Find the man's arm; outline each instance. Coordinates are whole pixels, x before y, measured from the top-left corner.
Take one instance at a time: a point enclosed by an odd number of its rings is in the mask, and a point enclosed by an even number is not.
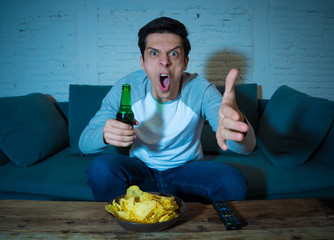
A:
[[[81,134],[79,142],[79,148],[83,154],[87,154],[96,153],[101,151],[105,149],[110,143],[104,139],[105,132],[104,131],[105,127],[109,130],[108,126],[110,125],[110,119],[115,119],[117,111],[118,111],[121,93],[120,89],[122,83],[115,83],[115,84],[104,98],[100,108],[95,115],[90,121],[86,127]]]
[[[89,123],[83,131],[80,137],[79,144],[79,148],[82,153],[87,154],[96,153],[101,151],[105,149],[108,145],[112,145],[120,147],[125,147],[131,145],[133,140],[136,138],[135,134],[135,130],[129,125],[116,120],[115,119],[119,104],[120,96],[120,91],[122,83],[116,83],[103,100],[102,104],[100,109],[90,121]],[[134,126],[139,124],[137,120],[134,120]]]
[[[104,98],[100,109],[90,121],[81,134],[79,142],[79,148],[81,152],[85,154],[89,154],[96,153],[101,151],[109,145],[104,141],[104,132],[103,130],[106,123],[109,119],[115,118],[116,113],[109,104],[108,95]]]

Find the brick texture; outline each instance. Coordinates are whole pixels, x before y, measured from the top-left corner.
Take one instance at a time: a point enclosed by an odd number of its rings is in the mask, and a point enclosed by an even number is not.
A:
[[[215,84],[223,84],[227,73],[232,67],[241,70],[237,83],[257,83],[259,87],[259,98],[269,98],[279,86],[286,85],[311,95],[334,100],[334,1],[290,0],[273,1],[269,0],[212,0],[202,1],[190,0],[178,1],[172,0],[160,2],[152,0],[143,1],[127,0],[59,0],[55,1],[33,0],[1,0],[0,5],[0,97],[22,95],[34,92],[49,93],[59,101],[67,101],[69,84],[85,84],[110,85],[129,72],[140,69],[140,54],[137,44],[137,31],[146,23],[156,17],[167,16],[178,19],[187,26],[192,47],[188,71],[199,73]]]

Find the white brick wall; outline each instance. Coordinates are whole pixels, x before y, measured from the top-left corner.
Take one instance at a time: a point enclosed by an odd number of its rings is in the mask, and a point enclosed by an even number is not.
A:
[[[95,84],[102,85],[113,84],[116,80],[130,72],[140,68],[140,54],[137,44],[137,31],[146,23],[156,17],[169,16],[178,19],[188,27],[192,47],[188,72],[197,72],[206,77],[215,84],[222,84],[229,69],[233,67],[241,69],[238,83],[257,83],[260,87],[260,97],[269,99],[278,86],[285,84],[308,94],[334,100],[334,1],[290,0],[275,1],[271,0],[215,0],[200,1],[192,0],[146,1],[124,0],[48,0],[1,0],[0,5],[0,97],[21,95],[33,92],[41,92],[51,94],[59,101],[68,101],[68,84]]]

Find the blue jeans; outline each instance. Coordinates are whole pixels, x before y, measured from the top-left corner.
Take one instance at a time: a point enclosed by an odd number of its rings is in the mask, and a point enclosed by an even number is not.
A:
[[[148,167],[140,160],[123,155],[102,155],[93,160],[87,171],[88,177],[88,184],[92,190],[95,201],[109,201],[117,196],[125,194],[128,187],[132,185],[138,185],[141,190],[151,192],[158,192],[171,194],[179,197],[185,201],[198,201],[208,203],[212,201],[227,200],[242,200],[246,198],[247,186],[247,181],[240,171],[231,166],[216,162],[210,161],[190,161],[181,166],[164,171],[159,171]]]

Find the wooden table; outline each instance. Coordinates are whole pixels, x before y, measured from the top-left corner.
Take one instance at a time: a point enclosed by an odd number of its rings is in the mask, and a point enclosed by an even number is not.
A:
[[[289,200],[260,200],[231,202],[233,208],[237,208],[238,214],[248,223],[240,230],[226,231],[218,216],[211,205],[206,205],[198,203],[186,203],[187,209],[181,221],[175,226],[162,232],[146,233],[140,233],[128,231],[119,226],[104,209],[106,203],[96,202],[76,202],[40,201],[0,200],[0,239],[118,239],[244,239],[334,239],[334,211],[329,208],[316,199],[291,199]]]

